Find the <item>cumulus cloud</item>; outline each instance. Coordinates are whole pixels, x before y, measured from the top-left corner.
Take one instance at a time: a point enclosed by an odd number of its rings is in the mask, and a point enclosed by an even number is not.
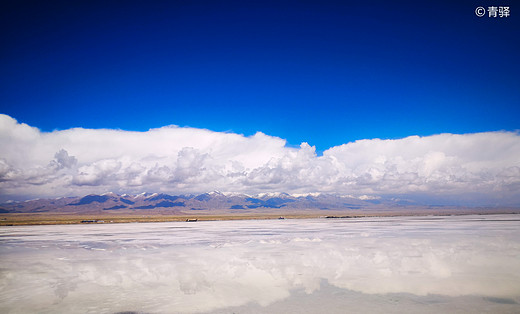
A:
[[[424,137],[415,136],[394,140],[367,139],[345,144],[327,149],[321,157],[316,154],[315,147],[303,142],[299,148],[287,147],[285,140],[259,132],[251,136],[184,127],[168,126],[143,132],[102,129],[75,128],[61,131],[44,132],[5,115],[0,115],[0,184],[1,198],[46,197],[107,192],[137,193],[144,191],[175,193],[195,193],[215,190],[251,193],[278,191],[293,193],[319,192],[361,195],[403,195],[435,198],[440,195],[471,198],[477,196],[487,203],[519,205],[520,199],[517,192],[520,187],[520,134],[513,132],[492,132],[469,134],[442,134]]]

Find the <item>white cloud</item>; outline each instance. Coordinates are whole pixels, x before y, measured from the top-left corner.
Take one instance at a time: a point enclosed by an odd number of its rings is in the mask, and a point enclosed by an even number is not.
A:
[[[395,140],[362,140],[330,148],[318,157],[314,147],[304,142],[299,148],[286,147],[283,139],[259,133],[248,137],[238,134],[217,132],[201,129],[168,126],[143,132],[100,129],[96,130],[77,128],[60,131],[44,132],[15,120],[7,115],[0,115],[0,186],[2,198],[49,197],[110,191],[133,193],[144,191],[179,193],[194,193],[215,190],[254,193],[276,191],[295,193],[321,192],[360,195],[404,194],[435,198],[439,195],[470,198],[477,195],[488,203],[519,205],[520,197],[517,192],[520,187],[520,134],[512,132],[493,132],[469,134],[443,134],[425,137],[413,136]]]

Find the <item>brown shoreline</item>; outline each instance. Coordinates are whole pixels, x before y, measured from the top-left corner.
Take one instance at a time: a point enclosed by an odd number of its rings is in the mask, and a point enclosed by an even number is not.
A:
[[[458,209],[444,209],[440,210],[426,209],[405,210],[401,209],[377,210],[334,211],[324,210],[276,211],[222,212],[218,210],[199,213],[142,213],[138,214],[134,213],[109,214],[103,213],[96,214],[92,213],[87,214],[71,213],[18,213],[0,214],[0,226],[43,225],[78,224],[85,223],[127,223],[150,222],[177,222],[190,220],[205,221],[238,220],[255,220],[278,219],[282,217],[286,219],[340,218],[385,217],[412,216],[441,216],[464,215],[520,214],[520,208],[503,208],[499,209],[493,208],[470,208]]]

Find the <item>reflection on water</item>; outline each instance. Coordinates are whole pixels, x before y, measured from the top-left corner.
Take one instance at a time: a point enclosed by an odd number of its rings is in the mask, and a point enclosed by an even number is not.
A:
[[[355,312],[387,313],[446,312],[520,312],[520,222],[516,215],[494,215],[488,216],[415,217],[350,219],[340,220],[289,220],[127,224],[5,227],[0,230],[0,312],[5,313],[109,313],[126,312],[149,313],[190,313],[195,312],[234,313],[336,313]]]

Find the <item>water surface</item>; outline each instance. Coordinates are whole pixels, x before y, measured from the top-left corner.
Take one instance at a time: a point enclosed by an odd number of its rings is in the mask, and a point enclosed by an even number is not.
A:
[[[343,219],[289,220],[149,223],[2,227],[0,231],[0,313],[114,313],[128,311],[147,313],[193,313],[197,312],[230,313],[334,313],[357,312],[385,313],[456,312],[520,313],[520,218],[516,215],[490,215],[484,216],[411,217]]]

